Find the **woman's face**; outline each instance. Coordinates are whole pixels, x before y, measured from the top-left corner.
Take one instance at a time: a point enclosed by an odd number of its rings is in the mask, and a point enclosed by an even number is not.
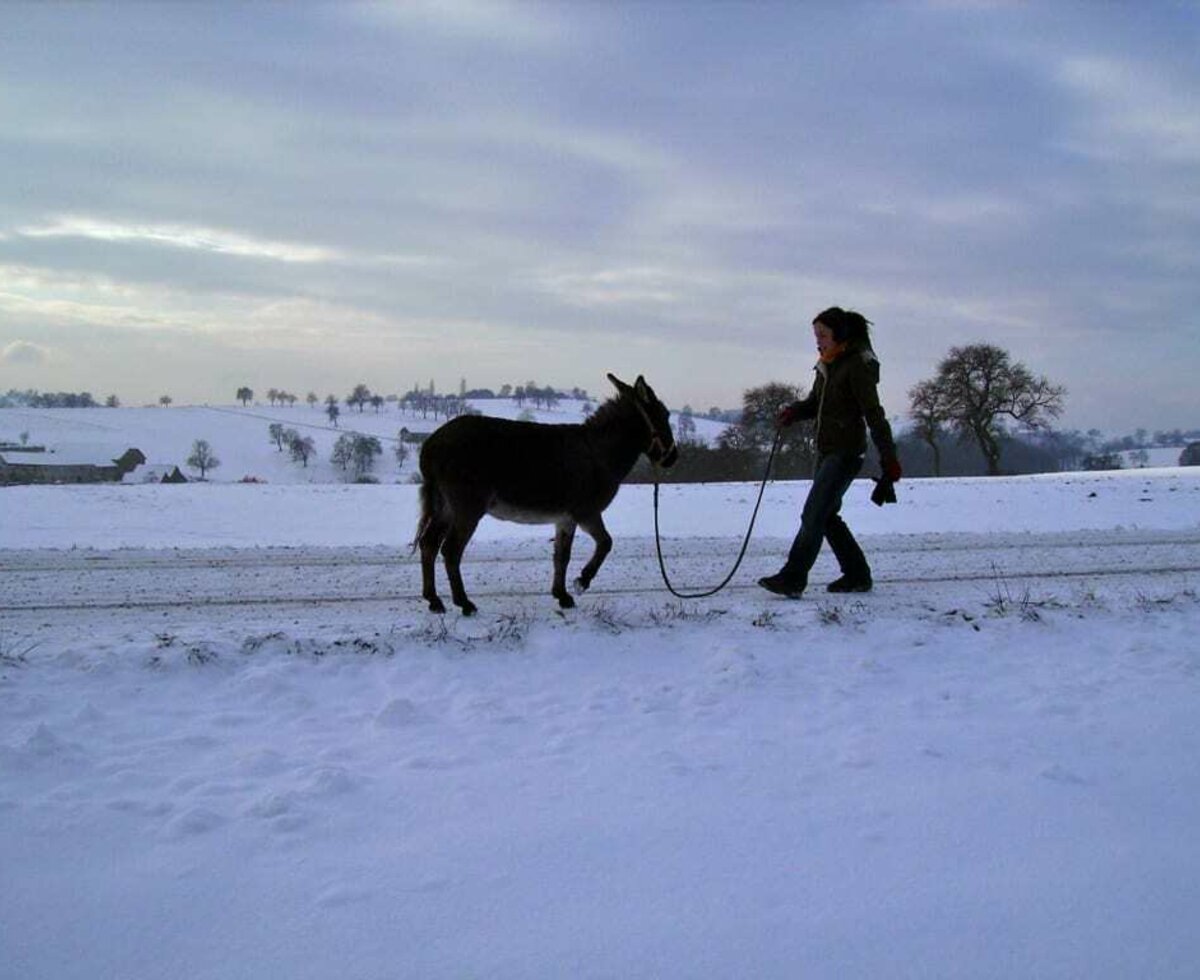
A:
[[[819,321],[815,321],[813,325],[814,336],[816,340],[816,344],[819,354],[823,355],[835,346],[835,342],[832,330]]]

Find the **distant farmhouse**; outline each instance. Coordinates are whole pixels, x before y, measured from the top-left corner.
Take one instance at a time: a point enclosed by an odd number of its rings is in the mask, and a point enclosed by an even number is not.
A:
[[[110,457],[100,450],[70,449],[49,450],[41,446],[23,446],[0,442],[0,485],[37,484],[69,484],[118,482],[147,461],[144,455],[138,448],[128,448],[118,456]]]

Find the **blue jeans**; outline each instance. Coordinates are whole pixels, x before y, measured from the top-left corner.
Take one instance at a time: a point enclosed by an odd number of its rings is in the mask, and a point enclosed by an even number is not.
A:
[[[798,588],[806,588],[808,576],[818,554],[823,540],[827,540],[844,575],[860,580],[869,579],[871,572],[865,556],[839,513],[844,495],[862,468],[864,456],[831,454],[819,457],[813,481],[802,511],[801,526],[790,549],[787,561],[780,573]]]

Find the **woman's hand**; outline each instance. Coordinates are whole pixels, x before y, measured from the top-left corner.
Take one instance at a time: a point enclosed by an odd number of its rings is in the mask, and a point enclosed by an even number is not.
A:
[[[788,405],[778,411],[776,418],[776,427],[781,428],[789,426],[799,419],[799,409],[794,405]]]

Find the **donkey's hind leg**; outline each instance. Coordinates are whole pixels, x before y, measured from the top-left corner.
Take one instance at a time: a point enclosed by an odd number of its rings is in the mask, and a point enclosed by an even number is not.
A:
[[[565,578],[571,555],[572,545],[577,525],[572,521],[565,521],[557,525],[554,549],[554,573],[552,587],[552,594],[558,601],[561,608],[567,609],[575,607],[575,601],[566,589]]]
[[[442,545],[442,553],[450,583],[453,602],[459,606],[464,616],[469,616],[477,611],[477,607],[467,597],[462,578],[460,565],[462,556],[466,546],[474,532],[482,515],[482,514],[466,518],[457,517],[447,530]]]
[[[578,587],[582,590],[586,590],[589,586],[612,548],[612,539],[605,526],[601,515],[597,515],[589,520],[579,522],[579,526],[595,540],[595,550],[591,558],[582,570],[577,580]]]
[[[436,558],[446,534],[447,524],[435,517],[426,522],[418,538],[418,543],[420,548],[423,586],[423,598],[428,602],[430,611],[437,613],[445,613],[445,605],[437,593],[435,580]]]

